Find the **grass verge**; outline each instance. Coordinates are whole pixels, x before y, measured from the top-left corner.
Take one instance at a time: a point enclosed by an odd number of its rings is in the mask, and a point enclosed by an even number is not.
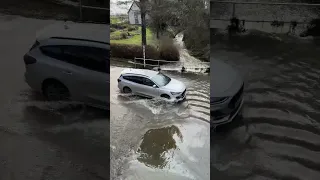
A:
[[[135,45],[139,45],[139,47],[142,43],[141,36],[141,27],[139,27],[138,30],[131,31],[127,31],[132,36],[125,39],[113,39],[114,37],[119,36],[122,32],[126,32],[126,31],[122,31],[118,30],[111,33],[110,36],[111,38],[110,43],[113,44],[118,44]],[[154,40],[154,37],[152,32],[148,27],[146,31],[147,39],[147,44],[153,46],[157,47],[157,42],[158,41]]]

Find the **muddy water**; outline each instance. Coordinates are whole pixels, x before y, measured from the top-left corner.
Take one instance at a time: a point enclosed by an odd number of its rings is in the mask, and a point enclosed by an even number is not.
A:
[[[180,55],[180,59],[179,62],[175,63],[170,63],[166,65],[161,66],[161,69],[164,70],[174,70],[181,71],[181,68],[184,67],[186,72],[202,72],[202,73],[206,72],[207,68],[209,67],[209,63],[205,62],[203,62],[200,60],[190,55],[188,49],[186,49],[183,39],[183,33],[178,33],[180,34],[177,34],[174,40],[174,42],[176,46],[179,50]]]
[[[317,49],[312,43],[299,44],[290,48],[283,47],[288,45],[279,41],[277,48],[281,50],[288,50],[281,52],[263,43],[254,45],[259,47],[264,51],[256,51],[253,47],[248,49],[239,47],[235,49],[228,43],[215,41],[211,46],[211,56],[218,59],[225,61],[239,70],[245,78],[245,101],[242,118],[238,117],[233,123],[219,128],[211,137],[211,176],[215,174],[216,179],[235,179],[279,179],[312,180],[320,179],[320,107],[319,82],[320,64],[318,60]],[[301,53],[302,46],[308,48],[308,54]],[[246,44],[250,43],[247,38]]]
[[[117,84],[117,79],[123,69],[122,67],[111,66],[111,82],[110,86],[111,94],[111,120],[110,124],[111,144],[111,179],[128,179],[132,180],[149,179],[159,180],[166,179],[184,180],[189,179],[209,179],[209,157],[210,139],[209,122],[210,116],[209,107],[209,76],[201,74],[194,74],[164,71],[164,73],[185,83],[187,87],[187,100],[181,103],[177,104],[170,103],[160,99],[144,99],[140,97],[128,96],[120,93]]]

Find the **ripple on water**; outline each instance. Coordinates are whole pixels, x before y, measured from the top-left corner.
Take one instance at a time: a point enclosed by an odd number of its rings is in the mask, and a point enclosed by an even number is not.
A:
[[[261,63],[261,61],[267,62],[272,60],[264,59],[260,59],[256,62],[252,61],[248,64],[247,63],[251,57],[247,56],[241,57],[233,57],[232,53],[224,52],[228,55],[228,59],[237,59],[234,63],[240,67],[251,66],[257,66],[250,74],[246,76],[245,102],[240,125],[229,125],[220,128],[226,130],[217,133],[211,138],[216,138],[212,145],[211,152],[215,169],[215,174],[231,179],[248,178],[257,179],[262,176],[262,179],[319,179],[320,175],[320,163],[319,159],[320,145],[319,102],[320,96],[318,95],[319,87],[311,85],[318,81],[318,77],[315,73],[319,70],[320,65],[312,65],[307,61],[296,60],[286,64],[277,64],[277,61],[270,63]],[[259,74],[258,78],[253,74]],[[242,138],[248,138],[245,142]],[[222,61],[225,56],[221,56]]]

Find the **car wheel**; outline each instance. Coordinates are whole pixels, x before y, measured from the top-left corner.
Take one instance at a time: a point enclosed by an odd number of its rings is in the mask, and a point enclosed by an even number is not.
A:
[[[132,90],[128,87],[124,87],[123,90],[124,93],[129,94],[127,93],[132,93]]]
[[[43,93],[46,98],[50,101],[68,100],[70,98],[70,94],[68,88],[60,82],[53,80],[51,81],[44,82],[43,89]]]
[[[161,97],[167,99],[171,99],[169,95],[165,94],[162,94]]]

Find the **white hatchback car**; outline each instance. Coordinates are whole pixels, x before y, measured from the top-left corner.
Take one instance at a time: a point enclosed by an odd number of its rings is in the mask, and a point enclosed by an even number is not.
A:
[[[160,97],[172,100],[172,101],[177,102],[184,100],[186,97],[186,86],[181,82],[175,79],[169,77],[160,72],[156,71],[141,69],[126,69],[121,72],[120,78],[119,76],[118,81],[118,87],[122,92],[127,93],[131,93],[149,98]]]
[[[92,106],[105,109],[109,109],[109,84],[110,72],[109,57],[110,53],[109,34],[109,25],[71,23],[67,25],[58,23],[48,26],[38,33],[36,41],[30,50],[24,55],[24,62],[26,70],[25,75],[25,80],[32,89],[42,92],[48,100],[64,100],[69,99],[75,101],[79,101]]]

